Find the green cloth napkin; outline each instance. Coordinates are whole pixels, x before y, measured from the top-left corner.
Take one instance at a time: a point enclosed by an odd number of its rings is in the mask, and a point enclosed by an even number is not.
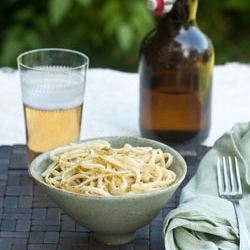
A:
[[[208,249],[210,250],[219,249],[231,250],[238,249],[238,240],[239,238],[238,225],[234,208],[232,202],[219,198],[218,193],[216,165],[217,167],[217,156],[230,155],[237,156],[238,158],[243,190],[243,198],[240,202],[241,207],[249,229],[250,231],[250,123],[238,123],[230,131],[223,134],[221,138],[216,141],[213,147],[202,159],[195,175],[183,189],[181,194],[179,206],[168,214],[165,219],[163,225],[163,234],[165,241],[165,250],[193,250],[197,249],[201,250]]]

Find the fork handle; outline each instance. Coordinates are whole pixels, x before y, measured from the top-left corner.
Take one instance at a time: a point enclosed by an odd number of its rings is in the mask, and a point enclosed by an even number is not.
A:
[[[245,220],[243,216],[242,209],[241,211],[240,205],[238,200],[234,200],[233,202],[235,209],[238,220],[239,232],[240,239],[239,250],[250,250],[250,236],[246,225]]]

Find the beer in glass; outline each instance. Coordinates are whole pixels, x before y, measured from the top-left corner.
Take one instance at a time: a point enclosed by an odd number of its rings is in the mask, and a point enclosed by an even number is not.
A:
[[[80,136],[86,77],[89,61],[88,57],[80,52],[63,49],[40,49],[23,53],[17,58],[20,75],[22,98],[24,110],[28,161],[29,165],[36,156],[48,150],[64,144],[79,140]]]

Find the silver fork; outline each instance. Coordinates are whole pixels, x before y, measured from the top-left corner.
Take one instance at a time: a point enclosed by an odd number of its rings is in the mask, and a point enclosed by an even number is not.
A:
[[[239,248],[241,250],[250,250],[250,236],[241,210],[239,201],[242,197],[242,189],[240,177],[237,157],[227,157],[223,156],[221,160],[218,156],[217,162],[217,166],[218,188],[220,197],[228,200],[232,202],[234,206],[236,213],[238,221],[240,241]]]

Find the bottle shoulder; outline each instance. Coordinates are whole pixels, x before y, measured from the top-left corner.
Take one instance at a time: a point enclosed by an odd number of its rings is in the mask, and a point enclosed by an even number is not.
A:
[[[144,39],[142,43],[142,47],[147,47],[151,48],[155,47],[157,48],[166,47],[171,45],[177,47],[188,49],[196,50],[201,53],[202,51],[207,49],[212,46],[212,42],[211,41],[198,27],[199,26],[191,25],[183,25],[175,29],[171,28],[165,29],[157,28],[150,32],[148,34]]]
[[[194,26],[189,26],[188,28],[182,27],[177,34],[173,37],[173,41],[178,44],[185,50],[193,50],[199,52],[197,53],[202,53],[208,49],[210,49],[212,46],[212,42],[198,27]]]
[[[193,25],[182,25],[177,29],[171,30],[167,29],[167,30],[156,29],[149,33],[143,41],[140,50],[140,54],[146,61],[159,64],[160,63],[165,63],[170,60],[173,63],[185,63],[183,64],[194,62],[198,60],[212,60],[214,52],[213,46],[211,41],[197,26]]]

